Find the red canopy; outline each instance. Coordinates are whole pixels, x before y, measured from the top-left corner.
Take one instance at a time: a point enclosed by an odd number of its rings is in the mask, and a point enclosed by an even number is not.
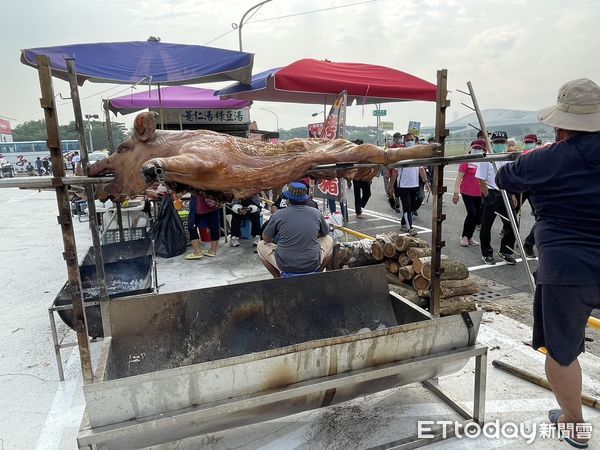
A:
[[[310,59],[302,59],[282,68],[270,70],[254,76],[251,86],[239,83],[216,92],[223,98],[232,98],[267,101],[323,104],[332,102],[342,90],[347,90],[349,103],[356,99],[359,104],[414,100],[429,101],[436,101],[436,85],[401,71],[382,66],[358,63],[340,63]]]

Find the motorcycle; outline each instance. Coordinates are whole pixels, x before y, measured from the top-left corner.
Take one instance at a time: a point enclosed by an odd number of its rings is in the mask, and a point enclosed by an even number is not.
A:
[[[15,177],[16,173],[16,171],[14,167],[11,163],[7,162],[3,162],[1,163],[0,164],[0,178],[8,177],[11,178]]]

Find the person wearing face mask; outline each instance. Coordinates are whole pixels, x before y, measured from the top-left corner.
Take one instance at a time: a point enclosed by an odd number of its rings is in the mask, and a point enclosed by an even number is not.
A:
[[[493,249],[491,245],[491,230],[497,213],[506,218],[507,214],[500,190],[496,184],[495,179],[496,174],[494,167],[491,162],[479,162],[475,176],[479,181],[482,197],[482,209],[480,235],[480,240],[482,256],[482,260],[487,264],[492,265],[496,263],[493,253]],[[500,249],[498,255],[507,263],[511,265],[517,264],[511,248],[514,248],[515,236],[509,221],[502,218],[505,231],[502,237]],[[508,139],[507,133],[503,131],[496,131],[491,135],[492,149],[493,153],[504,153],[506,150],[506,143]],[[505,162],[495,162],[498,168],[507,163]]]
[[[428,186],[429,184],[425,170],[421,167],[401,167],[393,171],[390,182],[390,195],[395,194],[396,197],[400,199],[402,206],[401,230],[415,236],[417,232],[412,225],[412,218],[418,202],[419,186],[419,179]],[[411,134],[405,135],[404,143],[406,147],[415,146],[415,137]]]
[[[481,223],[481,203],[482,205],[481,190],[478,180],[474,177],[477,170],[477,163],[462,163],[459,166],[454,188],[454,192],[452,200],[455,205],[459,200],[459,192],[462,197],[467,214],[464,221],[462,234],[460,240],[460,245],[464,247],[470,246],[477,246],[480,244],[472,238],[477,225]],[[469,154],[483,154],[486,145],[484,140],[478,139],[471,142]]]
[[[600,182],[600,86],[587,78],[569,81],[560,88],[556,104],[538,112],[538,120],[545,125],[555,128],[556,140],[554,144],[530,151],[499,170],[496,180],[500,188],[531,193],[530,198],[535,208],[537,220],[535,233],[539,262],[536,274],[536,289],[533,307],[533,332],[532,347],[537,348],[544,346],[547,350],[545,369],[547,377],[560,408],[548,412],[550,423],[575,430],[570,436],[562,435],[563,440],[576,448],[588,448],[589,433],[580,433],[580,424],[584,423],[581,401],[582,373],[577,356],[584,351],[585,330],[587,322],[594,308],[600,307]]]

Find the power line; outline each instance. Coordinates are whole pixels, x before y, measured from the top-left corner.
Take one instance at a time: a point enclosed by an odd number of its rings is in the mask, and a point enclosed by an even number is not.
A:
[[[297,16],[332,10],[344,8],[363,4],[372,3],[378,0],[365,0],[367,1],[358,2],[344,5],[334,6],[332,7],[313,10],[297,13],[280,16],[262,19],[255,20],[247,23],[257,23],[266,21],[275,20]]]

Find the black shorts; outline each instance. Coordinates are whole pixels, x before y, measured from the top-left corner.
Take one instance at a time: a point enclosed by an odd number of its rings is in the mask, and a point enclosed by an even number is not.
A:
[[[541,285],[537,284],[533,308],[534,323],[532,344],[535,349],[546,347],[549,355],[562,366],[567,366],[577,359],[578,355],[585,351],[584,343],[585,329],[588,320],[594,308],[600,308],[600,285],[576,285],[572,286],[550,285]]]

